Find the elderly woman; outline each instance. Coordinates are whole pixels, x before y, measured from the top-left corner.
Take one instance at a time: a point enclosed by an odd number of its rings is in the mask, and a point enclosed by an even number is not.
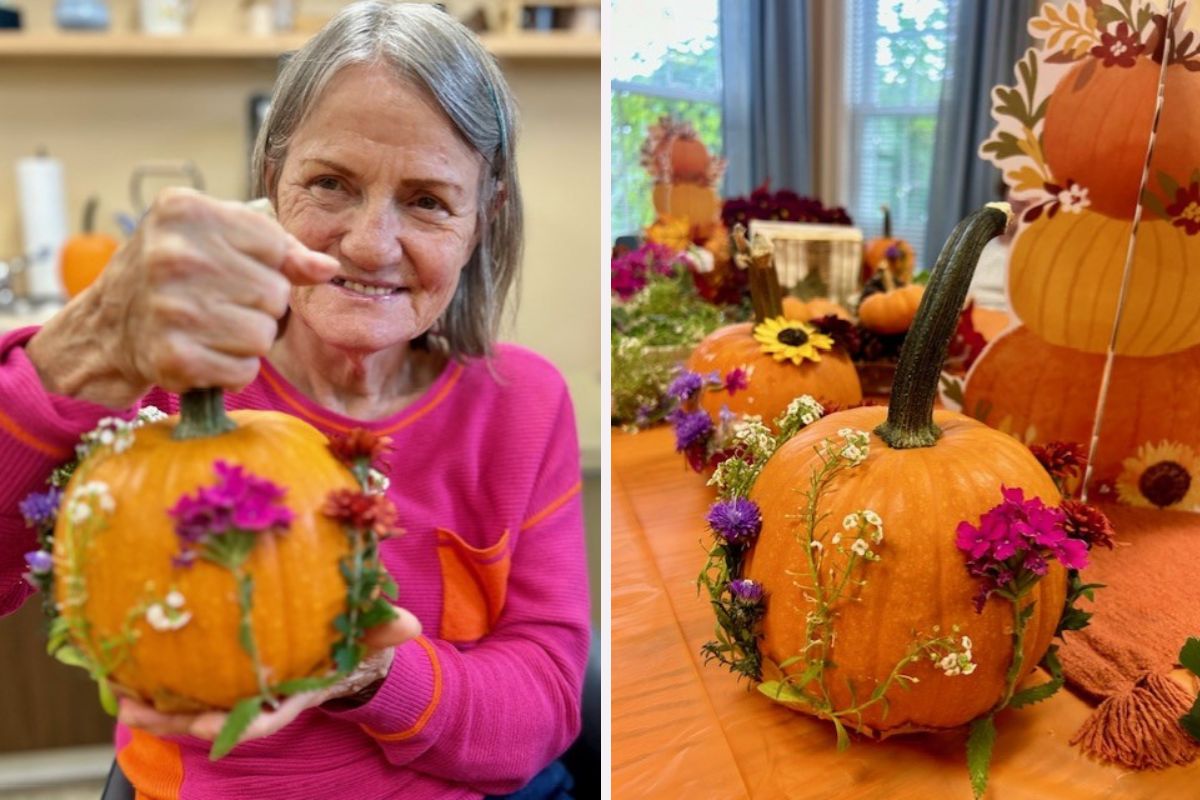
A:
[[[399,619],[370,633],[375,651],[355,675],[331,689],[290,698],[278,711],[262,715],[228,757],[210,763],[207,749],[225,718],[220,714],[169,715],[123,700],[117,732],[118,762],[142,796],[157,798],[465,798],[514,792],[538,775],[546,796],[558,796],[553,762],[577,734],[581,685],[589,638],[577,447],[570,401],[556,370],[529,351],[493,343],[521,252],[522,206],[514,159],[514,108],[509,89],[492,59],[468,31],[431,6],[365,2],[348,7],[291,60],[280,77],[254,159],[257,186],[276,217],[185,191],[166,191],[97,282],[39,330],[28,329],[0,338],[0,574],[0,612],[12,611],[27,597],[21,554],[37,547],[16,509],[101,417],[151,403],[174,413],[180,392],[193,387],[224,386],[229,407],[271,409],[297,415],[329,435],[358,426],[393,439],[390,490],[405,536],[382,543],[383,561],[399,583]]]

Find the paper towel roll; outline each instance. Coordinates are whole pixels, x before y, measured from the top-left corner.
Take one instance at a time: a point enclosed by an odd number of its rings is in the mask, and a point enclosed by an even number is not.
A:
[[[59,268],[60,251],[67,235],[65,193],[62,164],[58,160],[42,155],[19,159],[16,168],[24,252],[29,259],[26,277],[29,299],[39,301],[62,299],[63,293]]]

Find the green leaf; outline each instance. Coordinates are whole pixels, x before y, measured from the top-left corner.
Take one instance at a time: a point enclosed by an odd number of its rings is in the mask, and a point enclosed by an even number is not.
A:
[[[836,716],[831,718],[835,727],[837,738],[837,748],[838,752],[844,752],[850,745],[850,739],[847,730],[841,721]]]
[[[347,674],[353,670],[361,660],[365,649],[359,644],[341,641],[334,645],[333,654],[334,662],[340,672]]]
[[[1192,738],[1200,742],[1200,698],[1198,698],[1188,713],[1179,719],[1179,723]]]
[[[117,700],[110,685],[106,679],[101,676],[98,681],[100,703],[105,712],[114,717],[118,714],[118,705]]]
[[[332,685],[339,679],[337,675],[320,677],[308,677],[289,680],[272,687],[272,691],[279,695],[288,696],[304,692],[322,689]]]
[[[386,601],[381,599],[364,612],[360,618],[360,628],[364,630],[393,620],[397,618],[397,614],[392,605]]]
[[[803,656],[797,655],[786,659],[777,665],[780,670],[784,670],[793,665],[803,660]]]
[[[769,681],[758,684],[758,689],[763,695],[773,700],[786,703],[790,702],[807,703],[807,699],[803,693],[791,684],[778,681]]]
[[[1063,686],[1063,679],[1060,677],[1015,693],[1008,704],[1010,708],[1019,708],[1037,703],[1047,699],[1055,694]]]
[[[53,654],[56,659],[62,663],[71,666],[81,667],[90,671],[91,665],[86,656],[79,649],[72,645],[63,645],[56,650]]]
[[[1190,637],[1185,643],[1179,655],[1179,663],[1195,675],[1200,676],[1200,638],[1194,637]]]
[[[986,790],[990,763],[997,731],[991,714],[975,720],[971,725],[967,745],[967,760],[974,797],[978,800]]]
[[[210,754],[210,761],[216,761],[226,755],[237,743],[239,738],[261,711],[262,698],[257,696],[240,700],[228,714],[226,720],[214,742]]]

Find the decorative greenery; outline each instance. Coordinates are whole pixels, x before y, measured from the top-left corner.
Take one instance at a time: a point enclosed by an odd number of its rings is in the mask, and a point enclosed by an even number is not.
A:
[[[727,320],[722,310],[699,297],[686,270],[677,268],[673,275],[650,274],[646,276],[646,286],[624,303],[613,303],[611,319],[612,422],[635,429],[659,421],[671,410],[665,393],[673,374],[690,349]]]
[[[1179,657],[1179,663],[1196,677],[1200,679],[1200,638],[1191,637],[1186,642],[1181,650]],[[1192,738],[1200,742],[1200,697],[1197,697],[1188,713],[1179,719],[1179,723]]]

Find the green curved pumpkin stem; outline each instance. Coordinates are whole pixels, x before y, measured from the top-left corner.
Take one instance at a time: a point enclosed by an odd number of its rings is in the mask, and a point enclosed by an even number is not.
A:
[[[942,432],[933,422],[933,406],[936,399],[942,367],[961,312],[978,259],[986,243],[1004,231],[1011,217],[1011,210],[1007,203],[991,203],[959,222],[944,246],[933,271],[913,324],[905,339],[894,381],[887,420],[874,431],[893,449],[902,449],[933,446]]]
[[[213,437],[235,429],[237,424],[226,414],[222,388],[207,388],[190,390],[182,394],[180,408],[180,420],[172,432],[172,439],[179,440]]]

